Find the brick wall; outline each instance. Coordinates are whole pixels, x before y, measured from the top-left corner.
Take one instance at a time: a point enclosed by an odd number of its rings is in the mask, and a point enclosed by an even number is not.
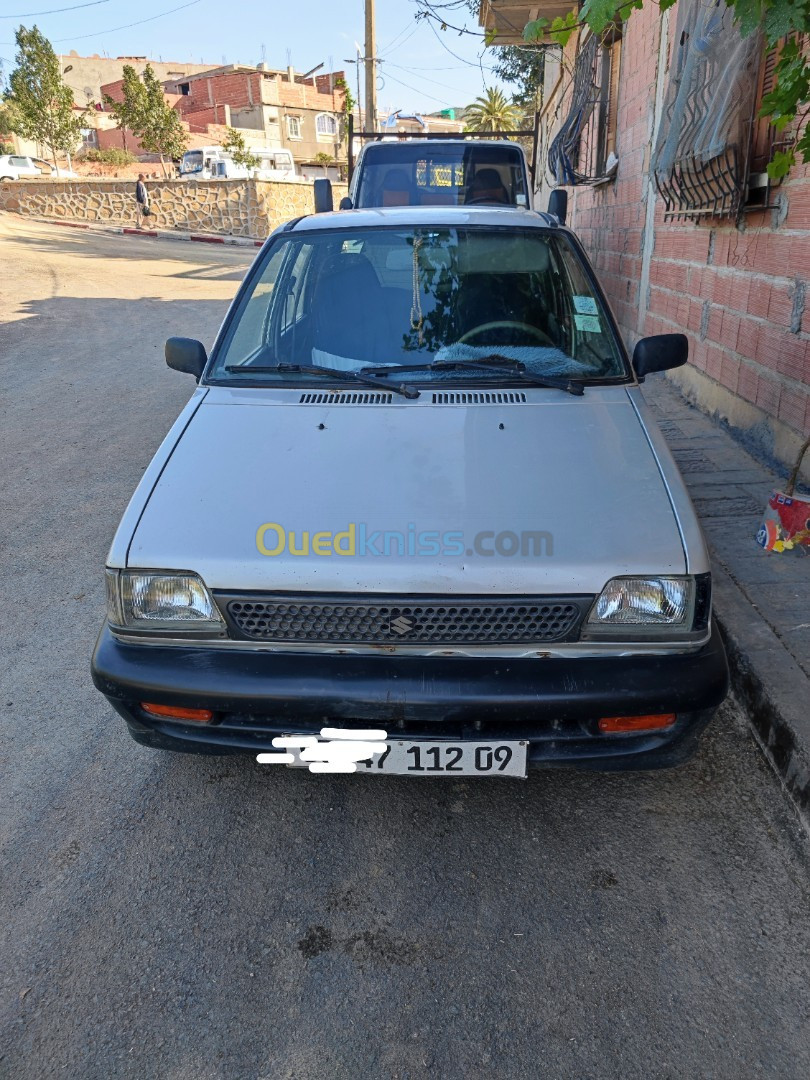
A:
[[[570,222],[590,252],[630,348],[642,335],[678,331],[689,335],[691,366],[671,375],[700,404],[748,430],[768,453],[789,462],[803,434],[810,433],[810,170],[800,164],[773,194],[783,209],[746,214],[739,228],[733,221],[715,218],[697,222],[664,222],[662,202],[648,179],[661,28],[659,8],[648,6],[632,15],[626,26],[620,75],[617,138],[618,169],[615,181],[597,187],[583,186],[572,189]],[[676,11],[669,13],[670,43],[674,32]],[[649,199],[654,199],[654,217],[648,214]],[[646,263],[649,287],[642,291]]]

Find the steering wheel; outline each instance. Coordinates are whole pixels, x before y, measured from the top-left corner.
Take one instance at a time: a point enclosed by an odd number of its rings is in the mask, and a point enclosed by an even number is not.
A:
[[[520,329],[528,332],[535,338],[552,347],[556,347],[551,339],[545,332],[530,324],[514,320],[498,320],[482,324],[467,331],[458,339],[458,343],[467,343],[469,339],[484,332],[495,329]]]
[[[488,204],[495,206],[501,206],[508,205],[507,201],[501,198],[497,198],[490,195],[485,194],[483,195],[474,196],[466,199],[464,205]]]

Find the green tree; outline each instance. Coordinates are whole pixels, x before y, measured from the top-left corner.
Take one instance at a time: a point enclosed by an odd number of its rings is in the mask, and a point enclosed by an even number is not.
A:
[[[332,165],[335,161],[335,158],[330,154],[322,151],[315,154],[314,161],[324,169],[324,175],[327,175],[328,166]]]
[[[357,103],[351,92],[351,90],[344,76],[340,76],[335,81],[335,88],[342,91],[344,96],[343,103],[343,109],[344,117],[347,118],[351,115],[354,108]]]
[[[472,131],[506,131],[516,128],[520,122],[521,114],[520,107],[509,101],[501,90],[496,88],[488,88],[484,96],[477,97],[474,103],[467,108],[464,116],[466,129]]]
[[[780,47],[774,90],[764,97],[759,115],[770,119],[778,131],[782,131],[798,119],[796,143],[786,150],[776,152],[768,168],[771,179],[777,179],[786,175],[800,153],[804,162],[810,162],[810,124],[806,123],[810,109],[810,51],[802,44],[802,35],[810,34],[810,0],[725,0],[727,5],[734,8],[735,21],[744,37],[760,29],[769,48]],[[565,45],[577,26],[588,25],[594,33],[603,34],[615,22],[629,20],[634,10],[643,8],[645,0],[585,0],[581,7],[555,19],[539,18],[526,25],[523,36],[527,42],[550,40]],[[647,0],[656,3],[661,14],[674,5],[675,0]]]
[[[72,91],[62,80],[59,62],[50,43],[34,25],[30,30],[20,26],[16,33],[16,66],[10,77],[10,88],[4,99],[13,108],[15,132],[22,137],[33,140],[48,147],[55,167],[58,153],[70,154],[79,143],[83,114],[75,109]]]
[[[138,128],[133,127],[133,132],[137,135],[144,150],[159,155],[164,175],[166,175],[165,158],[174,159],[181,158],[188,142],[188,137],[178,114],[166,100],[161,83],[157,78],[151,65],[147,65],[142,76],[144,91],[144,113],[138,120]]]
[[[127,129],[135,132],[143,127],[143,123],[146,113],[146,88],[134,68],[130,65],[123,65],[122,97],[120,101],[113,98],[108,94],[104,92],[103,99],[106,108],[116,120],[118,128],[122,131],[123,148],[127,151]]]
[[[230,154],[235,164],[244,166],[249,169],[256,169],[261,163],[261,159],[247,148],[244,135],[232,127],[228,127],[226,139],[222,146],[223,150]]]
[[[19,123],[19,116],[12,102],[0,100],[0,139],[15,134]]]
[[[545,50],[522,47],[506,46],[496,50],[492,69],[495,75],[504,82],[511,84],[515,87],[513,101],[526,112],[534,112],[538,103],[538,94],[542,88],[545,63]]]

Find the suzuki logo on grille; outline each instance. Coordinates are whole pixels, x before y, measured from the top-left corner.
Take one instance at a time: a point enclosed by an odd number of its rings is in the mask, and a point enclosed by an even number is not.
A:
[[[389,624],[389,629],[401,636],[410,632],[413,628],[414,624],[413,620],[403,616],[399,616],[396,618],[391,620]]]

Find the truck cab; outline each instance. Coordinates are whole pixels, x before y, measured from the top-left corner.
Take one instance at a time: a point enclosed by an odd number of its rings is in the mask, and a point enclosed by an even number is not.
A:
[[[486,204],[531,208],[530,172],[523,147],[515,141],[459,138],[391,140],[383,139],[365,144],[361,151],[351,177],[348,199],[354,209],[396,206],[458,206]]]

